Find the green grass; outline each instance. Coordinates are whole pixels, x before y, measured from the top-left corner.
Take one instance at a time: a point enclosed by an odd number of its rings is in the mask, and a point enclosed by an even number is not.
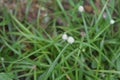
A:
[[[41,18],[41,5],[37,12],[37,17],[31,21],[28,21],[27,19],[29,12],[31,6],[32,0],[28,1],[25,11],[25,15],[23,16],[23,20],[19,20],[17,14],[18,7],[17,2],[15,9],[12,13],[5,7],[0,7],[0,20],[1,18],[0,25],[0,80],[4,80],[5,77],[7,78],[5,80],[119,80],[120,78],[120,27],[119,29],[120,23],[120,0],[111,0],[109,3],[109,0],[101,0],[101,7],[102,5],[101,13],[92,13],[83,12],[83,13],[78,12],[78,6],[84,3],[82,1],[72,0],[68,0],[69,6],[70,8],[66,10],[62,4],[61,0],[53,0],[52,5],[53,12],[48,11],[48,17],[54,17],[43,25]],[[66,41],[62,40],[61,36],[65,33],[75,38],[75,42],[72,44],[70,44]],[[45,5],[48,3],[43,0],[38,2],[47,9],[51,6]],[[102,15],[105,11],[108,15],[106,19],[103,19]],[[57,24],[59,17],[63,24],[61,25]],[[97,9],[92,1],[91,4],[94,8],[96,12],[97,12]],[[115,19],[115,24],[110,24],[111,19]],[[81,31],[85,32],[86,36],[81,36]]]

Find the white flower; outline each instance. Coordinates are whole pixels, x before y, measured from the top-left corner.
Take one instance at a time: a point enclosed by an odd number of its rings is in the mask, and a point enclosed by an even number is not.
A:
[[[75,41],[73,37],[69,36],[71,37],[68,37],[67,41],[69,41],[67,42],[71,44],[74,43],[74,41]]]
[[[79,6],[78,9],[79,12],[83,12],[84,11],[84,7],[83,6]]]
[[[67,34],[63,34],[62,37],[63,40],[67,40],[68,38]]]
[[[107,13],[105,12],[104,11],[103,16],[104,19],[107,18]]]
[[[50,17],[46,16],[45,16],[43,20],[45,22],[43,23],[48,23],[50,19]]]
[[[112,18],[110,21],[110,24],[114,24],[115,22]]]
[[[4,61],[4,58],[2,56],[1,61]]]
[[[82,50],[84,53],[86,51],[84,47]]]

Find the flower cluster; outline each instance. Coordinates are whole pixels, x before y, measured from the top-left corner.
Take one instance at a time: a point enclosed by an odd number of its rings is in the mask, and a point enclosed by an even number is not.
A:
[[[78,8],[78,11],[81,13],[85,11],[84,6],[80,5]],[[102,17],[105,19],[106,17],[107,19],[107,14],[108,13],[104,12]],[[116,22],[112,19],[110,19],[110,24],[114,24]]]
[[[63,40],[67,40],[67,42],[71,44],[74,43],[75,40],[74,39],[72,36],[68,36],[67,34],[63,34],[62,37]],[[82,13],[83,12],[85,11],[84,6],[80,5],[78,8],[78,11]],[[106,17],[107,19],[107,13],[104,12],[102,17],[105,19]],[[116,22],[112,19],[110,19],[110,24],[114,24]]]
[[[74,43],[75,40],[74,39],[72,36],[68,36],[67,34],[63,34],[62,37],[63,40],[67,40],[67,42],[71,44]]]

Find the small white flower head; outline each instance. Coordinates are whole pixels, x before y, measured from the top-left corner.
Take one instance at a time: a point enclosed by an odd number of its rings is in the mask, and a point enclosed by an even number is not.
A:
[[[43,20],[45,22],[43,23],[48,23],[50,19],[50,17],[46,16],[45,16]]]
[[[86,36],[86,33],[83,31],[81,31],[80,34],[83,38],[84,37]]]
[[[69,36],[71,37],[68,37],[67,41],[69,41],[67,42],[71,44],[74,43],[74,41],[75,41],[73,37]]]
[[[4,61],[4,58],[2,56],[1,61]]]
[[[62,36],[63,41],[64,40],[67,40],[68,38],[67,34],[64,33]]]
[[[86,51],[84,47],[82,50],[82,52],[85,52]]]
[[[103,18],[106,19],[107,17],[107,13],[105,11],[103,14]]]
[[[79,12],[83,12],[84,11],[84,7],[83,6],[79,6],[78,9]]]
[[[110,24],[114,24],[115,22],[112,18],[110,21]]]

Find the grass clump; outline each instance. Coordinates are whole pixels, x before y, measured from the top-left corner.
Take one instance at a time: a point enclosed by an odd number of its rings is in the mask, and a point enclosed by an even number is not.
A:
[[[24,3],[24,9],[19,7],[19,1],[14,2],[17,4],[13,8],[9,9],[6,5],[6,2],[4,7],[0,7],[0,65],[0,79],[3,80],[5,75],[6,80],[13,80],[11,79],[20,80],[119,80],[120,78],[120,39],[119,24],[120,18],[119,11],[120,13],[119,4],[119,0],[113,1],[115,0],[101,0],[99,4],[91,0],[89,3],[90,6],[92,6],[91,11],[85,8],[82,13],[78,11],[79,6],[83,5],[83,9],[86,4],[84,2],[75,0],[63,1],[64,0],[45,1],[29,0]],[[69,43],[66,37],[64,41],[62,38],[63,33],[68,35],[72,37],[72,43]],[[110,23],[112,19],[115,22]],[[105,15],[103,18],[103,13]],[[98,6],[95,5],[100,5]]]

